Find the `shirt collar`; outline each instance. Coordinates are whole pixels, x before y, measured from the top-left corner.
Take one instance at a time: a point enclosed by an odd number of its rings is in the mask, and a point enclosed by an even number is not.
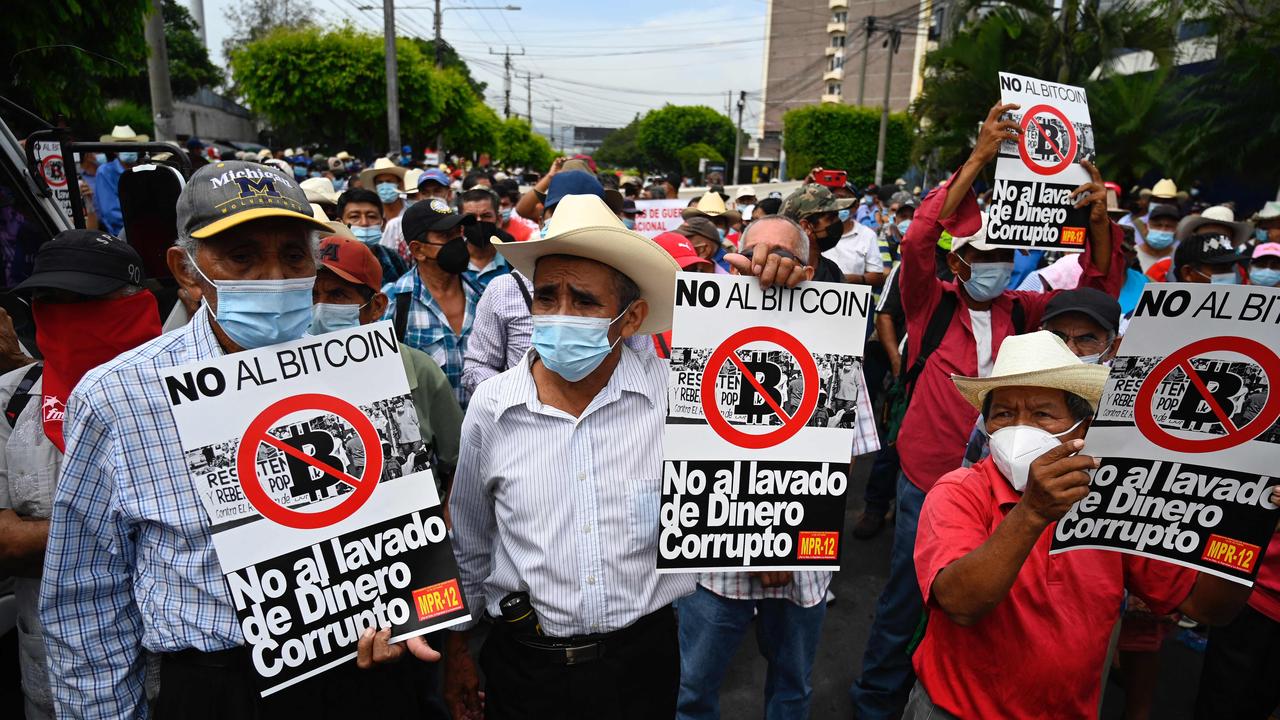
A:
[[[990,456],[988,456],[972,466],[974,470],[982,471],[989,482],[994,499],[999,507],[1016,505],[1021,500],[1021,494],[1014,490],[1011,484],[1001,473]]]
[[[480,275],[496,270],[501,270],[509,267],[509,263],[501,253],[497,253],[494,258],[484,267],[477,267],[473,261],[469,261],[468,267],[468,271]]]
[[[654,396],[655,390],[647,380],[642,361],[633,350],[622,343],[621,358],[606,385],[592,401],[579,419],[583,419],[598,408],[618,400],[624,391],[637,394],[646,399],[651,407],[657,405]],[[499,398],[497,417],[518,405],[523,405],[531,412],[541,412],[544,406],[538,397],[536,384],[532,374],[532,363],[537,356],[532,346],[511,373],[511,378]]]
[[[225,354],[218,342],[211,325],[214,318],[207,305],[202,303],[191,319],[181,330],[184,335],[190,359],[195,361],[213,359]]]

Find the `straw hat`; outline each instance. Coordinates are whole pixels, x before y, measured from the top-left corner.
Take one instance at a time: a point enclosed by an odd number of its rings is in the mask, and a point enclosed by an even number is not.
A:
[[[100,142],[148,142],[150,138],[146,135],[137,134],[129,125],[114,126],[110,134],[100,136]]]
[[[614,268],[635,282],[649,306],[649,313],[637,334],[656,334],[671,328],[676,276],[680,268],[676,261],[657,243],[641,234],[628,230],[600,197],[593,195],[567,195],[559,203],[545,239],[516,242],[504,242],[496,236],[491,238],[494,246],[524,276],[534,278],[536,263],[542,256],[562,254],[594,260]]]
[[[326,221],[323,223],[331,229],[332,234],[353,240],[357,239],[351,229],[346,225],[337,221]]]
[[[988,394],[995,388],[1002,387],[1023,386],[1058,389],[1083,397],[1096,412],[1109,372],[1106,366],[1084,363],[1068,349],[1061,339],[1046,330],[1026,334],[1010,336],[1003,341],[989,377],[980,378],[952,375],[952,380],[959,391],[970,404],[981,410]]]
[[[405,194],[417,194],[419,191],[419,183],[424,171],[420,169],[411,168],[405,171],[403,180],[404,190]]]
[[[1172,179],[1165,178],[1158,181],[1152,188],[1150,195],[1155,198],[1168,200],[1176,198],[1178,194],[1178,190],[1176,185]]]
[[[709,190],[702,196],[694,207],[688,207],[682,210],[682,218],[686,220],[692,217],[715,217],[726,213],[727,209],[724,199],[717,192]]]
[[[388,174],[395,175],[401,180],[402,184],[406,173],[406,168],[397,165],[390,160],[384,157],[379,157],[371,167],[367,168],[360,173],[361,186],[366,188],[373,189],[374,185],[374,179],[377,175]]]
[[[1200,228],[1209,225],[1221,225],[1230,229],[1232,234],[1232,242],[1237,245],[1243,245],[1248,239],[1251,232],[1250,224],[1246,222],[1236,222],[1233,209],[1222,205],[1218,205],[1207,208],[1199,215],[1190,215],[1180,220],[1175,233],[1175,239],[1180,242],[1194,234],[1201,232]]]
[[[313,177],[299,183],[310,203],[318,203],[337,204],[339,196],[334,187],[331,180],[325,177]]]
[[[1280,218],[1280,201],[1267,201],[1264,205],[1252,218],[1255,223],[1258,222]]]

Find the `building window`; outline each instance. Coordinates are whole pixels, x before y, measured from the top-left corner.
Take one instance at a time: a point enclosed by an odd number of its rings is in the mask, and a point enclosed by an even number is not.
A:
[[[827,84],[827,94],[830,95],[837,96],[841,95],[841,83],[832,82]]]
[[[845,23],[847,19],[847,11],[835,11],[832,18],[832,22],[839,23]]]
[[[831,47],[840,48],[844,48],[846,38],[842,35],[833,35],[831,39]]]
[[[834,55],[829,58],[828,65],[828,71],[833,71],[841,69],[843,66],[843,55]]]

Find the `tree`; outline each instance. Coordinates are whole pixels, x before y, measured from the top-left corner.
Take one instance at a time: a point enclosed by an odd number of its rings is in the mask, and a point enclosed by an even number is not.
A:
[[[497,135],[497,149],[495,158],[500,164],[510,168],[518,167],[540,171],[550,166],[555,157],[554,150],[546,139],[534,133],[526,120],[518,117],[510,117],[501,122]]]
[[[700,169],[701,161],[705,159],[709,163],[724,163],[724,157],[716,149],[705,143],[694,143],[678,151],[676,155],[682,176],[696,178],[696,182],[701,182],[703,173]]]
[[[283,142],[318,142],[327,147],[338,148],[351,145],[376,151],[385,146],[385,64],[382,38],[345,26],[327,32],[316,27],[280,28],[233,51],[230,57],[231,73],[247,104],[274,126]],[[472,121],[477,108],[474,94],[463,77],[454,70],[438,70],[413,42],[397,41],[398,80],[402,136],[412,144],[434,144],[436,132],[447,133]],[[472,136],[467,142],[478,144],[482,141]]]
[[[230,27],[230,32],[223,44],[224,56],[230,58],[235,50],[250,42],[263,38],[278,28],[296,29],[315,25],[316,10],[308,0],[239,0],[238,5],[228,7],[224,12],[224,18]]]
[[[199,35],[198,27],[188,9],[174,0],[163,0],[162,9],[165,30],[166,50],[169,62],[171,92],[176,97],[192,96],[200,87],[214,87],[221,84],[225,78],[222,70],[211,62]],[[129,100],[142,105],[150,106],[150,89],[145,65],[140,72],[129,77],[104,83],[104,89],[110,97]],[[137,41],[146,44],[140,29]]]
[[[788,157],[788,168],[793,178],[803,178],[814,167],[846,170],[849,180],[860,186],[873,182],[878,143],[881,109],[825,103],[788,110],[784,115],[784,148]],[[911,163],[911,151],[914,138],[913,124],[907,113],[891,113],[886,135],[885,176],[890,179],[904,174]]]
[[[446,42],[442,42],[441,59],[441,67],[447,69],[453,69],[458,71],[477,94],[483,95],[488,83],[476,80],[471,74],[469,67],[453,47]],[[410,41],[417,45],[425,57],[435,59],[435,39],[423,39],[415,36]]]
[[[600,147],[593,156],[597,163],[618,168],[634,168],[642,170],[649,169],[654,165],[641,150],[638,141],[638,132],[641,119],[638,115],[624,127],[605,136]]]
[[[464,116],[464,122],[454,122],[442,133],[444,145],[450,152],[463,156],[482,153],[494,154],[498,152],[498,144],[502,121],[492,109],[479,96],[473,96]]]
[[[640,121],[637,131],[637,139],[639,147],[655,166],[663,170],[679,170],[680,164],[677,154],[683,148],[698,143],[704,143],[712,147],[723,157],[732,156],[735,136],[735,129],[731,119],[707,106],[679,106],[667,105],[662,108],[648,112]]]

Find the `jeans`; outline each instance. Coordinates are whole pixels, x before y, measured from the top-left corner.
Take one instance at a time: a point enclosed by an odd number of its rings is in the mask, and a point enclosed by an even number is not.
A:
[[[900,472],[897,485],[898,503],[888,581],[879,598],[862,663],[862,675],[849,690],[855,717],[861,720],[879,720],[895,718],[901,713],[914,680],[914,673],[908,647],[919,625],[923,610],[922,596],[915,571],[913,553],[920,511],[925,495]]]
[[[812,692],[810,676],[826,607],[825,602],[806,609],[785,599],[742,600],[725,598],[699,586],[694,594],[677,601],[681,663],[681,674],[676,717],[680,720],[713,720],[720,717],[719,694],[728,666],[753,618],[753,609],[757,610],[756,633],[760,649],[768,664],[765,688],[765,719],[770,720],[808,719]]]
[[[876,455],[869,476],[864,496],[866,513],[884,515],[895,498],[895,484],[901,473],[896,445],[884,445]]]
[[[959,720],[956,716],[936,706],[921,683],[917,681],[909,696],[909,700],[901,720]]]

